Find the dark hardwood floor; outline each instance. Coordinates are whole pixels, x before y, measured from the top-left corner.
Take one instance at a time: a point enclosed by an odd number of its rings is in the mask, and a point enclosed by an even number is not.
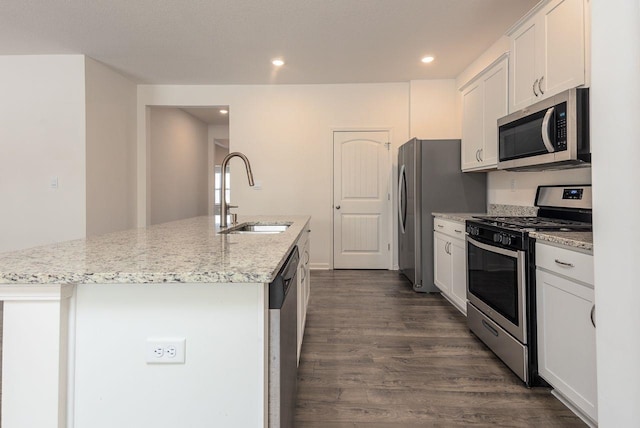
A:
[[[528,388],[467,329],[466,319],[439,294],[427,295],[413,292],[407,280],[394,271],[312,271],[312,289],[298,375],[296,427],[359,427],[492,426],[515,427],[581,427],[586,426],[544,388]]]

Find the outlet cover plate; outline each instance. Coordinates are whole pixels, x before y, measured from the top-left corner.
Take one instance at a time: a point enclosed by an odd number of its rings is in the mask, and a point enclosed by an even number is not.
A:
[[[186,344],[186,338],[147,338],[146,345],[146,364],[185,364]]]

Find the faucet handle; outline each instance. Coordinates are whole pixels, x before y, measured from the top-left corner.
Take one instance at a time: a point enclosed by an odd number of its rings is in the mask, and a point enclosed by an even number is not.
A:
[[[236,205],[227,204],[227,209],[238,208],[238,206]]]
[[[236,226],[238,223],[237,216],[239,215],[236,213],[230,213],[230,217],[231,223],[232,226]]]

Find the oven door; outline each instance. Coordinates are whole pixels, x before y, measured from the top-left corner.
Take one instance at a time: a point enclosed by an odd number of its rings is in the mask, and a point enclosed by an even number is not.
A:
[[[522,343],[527,344],[525,305],[525,285],[526,281],[525,270],[525,252],[506,249],[476,241],[472,237],[467,237],[468,268],[467,273],[467,296],[469,301],[481,311]]]

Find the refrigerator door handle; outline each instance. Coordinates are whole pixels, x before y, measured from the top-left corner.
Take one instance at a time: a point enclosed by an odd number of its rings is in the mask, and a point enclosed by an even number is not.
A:
[[[398,192],[398,210],[399,222],[401,233],[405,234],[405,227],[406,215],[403,209],[403,204],[407,204],[404,196],[403,198],[403,190],[406,186],[406,180],[405,165],[403,164],[400,169],[399,177]]]

